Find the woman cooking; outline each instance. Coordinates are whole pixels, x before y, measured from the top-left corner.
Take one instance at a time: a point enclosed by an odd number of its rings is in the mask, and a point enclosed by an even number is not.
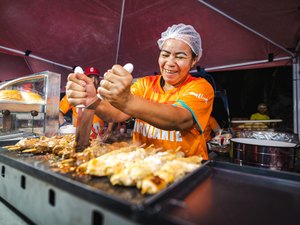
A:
[[[205,79],[192,77],[189,72],[192,67],[198,62],[202,54],[201,44],[201,40],[200,36],[191,25],[179,24],[171,27],[161,34],[161,38],[157,42],[160,49],[158,61],[161,75],[143,77],[139,79],[132,85],[132,75],[119,65],[115,65],[109,70],[105,74],[98,91],[104,100],[95,106],[95,112],[99,117],[108,122],[117,122],[124,121],[132,117],[136,119],[133,134],[133,141],[139,144],[144,142],[148,145],[153,144],[157,147],[161,147],[166,150],[171,149],[183,151],[187,156],[196,155],[201,155],[204,160],[208,158],[205,139],[203,133],[212,110],[214,96],[214,92],[212,87]],[[73,73],[68,76],[67,90],[67,94],[69,102],[74,105],[83,104],[88,104],[96,94],[96,91],[91,80],[87,76],[78,73],[74,74]]]

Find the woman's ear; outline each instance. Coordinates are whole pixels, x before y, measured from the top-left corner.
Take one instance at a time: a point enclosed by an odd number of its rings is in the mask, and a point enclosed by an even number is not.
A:
[[[194,58],[193,59],[191,67],[192,68],[196,65],[197,61],[197,58],[196,57]]]

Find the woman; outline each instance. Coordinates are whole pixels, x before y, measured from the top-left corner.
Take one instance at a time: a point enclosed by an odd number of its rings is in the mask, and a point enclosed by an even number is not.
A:
[[[183,152],[188,156],[195,155],[201,155],[204,160],[208,158],[206,147],[206,143],[202,132],[206,126],[211,113],[214,96],[214,92],[211,86],[205,79],[192,77],[189,73],[190,69],[198,62],[202,54],[200,35],[195,30],[191,25],[179,24],[168,28],[161,36],[158,42],[160,50],[160,54],[158,59],[161,75],[149,76],[139,79],[131,86],[133,77],[121,65],[115,65],[109,70],[105,74],[98,91],[104,99],[95,107],[96,113],[99,117],[106,121],[120,122],[128,119],[131,117],[136,118],[133,133],[133,142],[140,143],[153,144],[166,150],[171,149],[177,149]],[[83,104],[88,104],[96,93],[90,80],[85,76],[81,74],[70,74],[68,78],[67,91],[69,102],[74,105]]]

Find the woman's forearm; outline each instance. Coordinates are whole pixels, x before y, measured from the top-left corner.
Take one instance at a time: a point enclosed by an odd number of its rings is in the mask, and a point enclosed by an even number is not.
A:
[[[140,119],[158,128],[168,130],[183,130],[187,129],[191,127],[195,124],[193,117],[189,110],[167,104],[153,102],[137,96],[131,95],[130,99],[126,105],[126,107],[123,107],[122,111],[127,114],[132,116],[132,117]]]
[[[95,110],[95,114],[103,120],[107,122],[121,122],[126,120],[130,118],[130,115],[124,113],[111,105],[108,101],[104,100],[102,100]]]

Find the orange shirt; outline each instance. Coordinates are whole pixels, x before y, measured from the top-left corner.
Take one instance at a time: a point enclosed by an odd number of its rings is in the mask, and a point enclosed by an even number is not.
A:
[[[70,110],[72,110],[72,114],[73,124],[76,128],[78,113],[77,115],[76,107],[71,106],[68,101],[67,98],[66,94],[61,100],[60,103],[60,111],[64,114],[65,114]],[[91,135],[90,137],[94,139],[98,137],[103,131],[104,125],[104,121],[95,115],[93,119],[93,125],[91,131]]]
[[[209,120],[206,127],[204,131],[204,136],[206,141],[212,140],[211,139],[211,132],[216,130],[221,128],[219,126],[219,125],[214,117],[210,116]]]
[[[178,87],[166,92],[162,89],[160,84],[161,76],[149,76],[139,79],[132,85],[131,90],[133,94],[156,102],[168,104],[178,107],[186,108],[192,113],[193,117],[196,122],[196,126],[184,131],[180,131],[172,130],[173,131],[159,129],[141,120],[136,119],[133,134],[133,141],[139,143],[145,143],[148,145],[153,144],[157,147],[161,147],[166,150],[171,149],[175,150],[179,147],[187,156],[196,155],[202,155],[203,159],[208,159],[206,144],[203,133],[204,128],[205,128],[211,113],[214,97],[214,92],[212,86],[203,78],[196,78],[189,75],[185,81]]]

